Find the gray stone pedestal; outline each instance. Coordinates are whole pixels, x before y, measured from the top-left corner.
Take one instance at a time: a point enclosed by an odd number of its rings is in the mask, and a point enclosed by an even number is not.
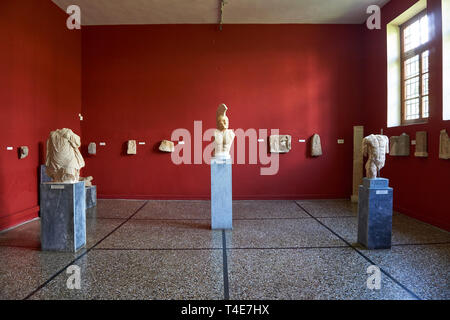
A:
[[[97,205],[97,188],[94,184],[93,186],[86,187],[86,208],[88,209],[93,207]],[[40,184],[50,182],[53,180],[46,174],[46,166],[41,164],[40,169]]]
[[[97,205],[97,190],[96,186],[90,186],[86,187],[86,208],[88,209],[93,207]]]
[[[369,249],[382,249],[391,248],[392,228],[393,189],[388,186],[388,179],[380,178],[376,178],[372,179],[364,178],[363,183],[359,188],[358,219],[358,242]]]
[[[62,251],[75,252],[86,245],[86,190],[84,181],[76,183],[44,183],[40,184],[40,204],[41,226],[41,249],[47,251]]]
[[[212,229],[232,229],[232,166],[231,159],[212,158],[211,163],[211,225]]]

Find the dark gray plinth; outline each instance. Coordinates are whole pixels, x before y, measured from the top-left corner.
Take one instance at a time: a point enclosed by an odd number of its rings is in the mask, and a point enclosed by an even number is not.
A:
[[[89,186],[87,187],[86,188],[86,208],[88,209],[93,207],[96,206],[97,202],[97,190],[96,186]]]
[[[97,202],[97,191],[96,186],[89,186],[91,187],[86,187],[86,208],[88,209],[93,207],[96,206]],[[40,169],[40,184],[50,182],[53,180],[46,174],[46,166],[41,164]]]
[[[231,159],[215,159],[214,157],[211,161],[211,225],[212,229],[232,229],[232,166]]]
[[[388,186],[388,179],[380,178],[371,179],[363,178],[363,185],[359,186],[358,222],[358,242],[369,249],[382,249],[391,248],[392,226],[393,189]]]
[[[51,182],[52,180],[46,173],[46,167],[45,165],[41,165],[40,168],[40,183],[42,183]]]
[[[41,249],[47,251],[64,251],[75,252],[86,245],[86,190],[84,181],[76,183],[44,183],[40,184],[40,204],[41,226]]]

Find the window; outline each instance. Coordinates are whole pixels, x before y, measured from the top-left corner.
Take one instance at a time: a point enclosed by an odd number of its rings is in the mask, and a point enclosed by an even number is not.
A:
[[[425,10],[406,22],[400,26],[401,40],[402,96],[402,124],[423,123],[429,118],[429,87],[428,83],[429,77],[429,40],[428,17]]]

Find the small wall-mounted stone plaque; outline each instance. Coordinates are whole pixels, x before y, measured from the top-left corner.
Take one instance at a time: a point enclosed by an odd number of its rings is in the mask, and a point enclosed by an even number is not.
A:
[[[409,156],[410,154],[410,138],[408,134],[404,133],[399,136],[392,136],[390,139],[390,153],[388,153],[392,156]]]
[[[19,149],[19,158],[22,159],[26,158],[28,156],[29,152],[29,148],[26,146],[21,146]]]
[[[269,139],[270,141],[270,152],[273,153],[288,153],[291,149],[291,136],[289,135],[271,135]]]
[[[317,157],[322,155],[322,150],[320,137],[318,134],[314,134],[311,139],[311,156],[313,157]]]
[[[413,154],[417,157],[428,157],[427,146],[427,132],[425,131],[418,131],[420,132],[416,132],[416,147],[415,154]]]
[[[446,159],[444,160],[450,159],[450,138],[445,129],[444,129],[440,131],[440,139],[439,154],[439,158],[442,159]]]
[[[95,142],[91,142],[90,144],[89,142],[88,149],[88,153],[91,155],[95,155],[96,153],[96,144]]]
[[[165,152],[174,152],[174,143],[172,141],[164,140],[162,140],[160,145],[159,148],[160,151]]]
[[[136,140],[129,140],[127,144],[127,154],[133,155],[137,154],[136,145]]]

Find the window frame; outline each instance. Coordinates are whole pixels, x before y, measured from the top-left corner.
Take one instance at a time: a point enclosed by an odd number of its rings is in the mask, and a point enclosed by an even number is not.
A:
[[[428,84],[428,95],[423,95],[423,85],[422,81],[424,73],[422,67],[423,59],[422,54],[427,51],[431,53],[430,38],[426,43],[419,46],[406,52],[405,53],[404,33],[405,29],[409,26],[423,18],[429,12],[425,9],[399,26],[400,32],[400,50],[401,84],[401,125],[420,124],[427,123],[430,116],[430,100],[431,92]],[[405,73],[405,61],[417,55],[419,56],[419,118],[407,120],[406,117],[406,87],[405,82],[407,81]],[[423,108],[422,110],[423,98],[423,97],[428,96],[428,117],[423,117]],[[428,83],[430,83],[430,55],[428,55]]]

